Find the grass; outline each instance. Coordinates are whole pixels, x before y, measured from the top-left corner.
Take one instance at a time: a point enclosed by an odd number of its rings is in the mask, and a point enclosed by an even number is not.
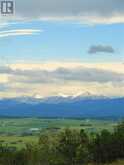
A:
[[[47,128],[52,128],[57,127],[61,129],[62,128],[68,127],[71,128],[79,129],[83,128],[87,130],[91,130],[100,131],[102,129],[106,128],[110,130],[114,129],[113,128],[113,124],[114,126],[116,123],[110,120],[104,120],[82,119],[78,120],[74,119],[50,119],[32,118],[17,118],[19,119],[13,118],[4,118],[0,119],[0,133],[17,133],[15,134],[29,130],[31,128],[40,128],[38,129],[43,130]]]
[[[110,131],[112,131],[114,127],[117,123],[117,121],[108,120],[86,119],[51,119],[33,118],[0,118],[0,143],[1,143],[6,146],[17,147],[17,149],[19,149],[24,148],[26,143],[37,143],[39,136],[40,132],[46,131],[51,132],[56,131],[59,129],[67,128],[78,129],[84,129],[88,132],[98,132],[102,130],[103,129],[107,129]],[[28,133],[31,128],[36,128],[40,130],[37,132],[32,132],[32,136],[30,135],[24,135],[27,131]],[[124,165],[124,161],[120,161],[122,160],[109,164],[105,164],[108,165]]]
[[[124,160],[119,160],[110,164],[103,164],[106,165],[124,165]],[[97,165],[95,164],[88,164],[91,165]],[[102,164],[96,164],[99,165],[104,165]]]
[[[109,165],[124,165],[124,161],[119,161],[115,162]]]
[[[28,143],[32,143],[30,144],[35,143],[38,141],[38,136],[25,136],[23,137],[19,136],[21,137],[17,136],[0,136],[0,142],[5,146],[17,147],[18,149],[25,148],[25,145]]]
[[[112,131],[114,125],[115,125],[118,123],[111,120],[105,120],[85,119],[53,119],[33,118],[0,118],[0,143],[1,141],[4,145],[15,146],[19,148],[21,148],[25,146],[25,143],[33,143],[37,142],[39,133],[45,131],[51,132],[56,131],[57,131],[60,129],[66,128],[79,129],[84,129],[88,132],[98,132],[105,128]],[[33,131],[32,133],[31,129],[38,129],[38,131]],[[33,135],[32,137],[30,134],[30,133]]]

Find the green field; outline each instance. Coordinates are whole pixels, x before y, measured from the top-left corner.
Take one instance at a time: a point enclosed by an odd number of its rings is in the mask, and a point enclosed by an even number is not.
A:
[[[88,119],[51,119],[33,118],[1,118],[0,121],[0,134],[20,134],[31,129],[35,129],[36,127],[39,131],[43,131],[49,129],[54,129],[68,128],[66,127],[77,129],[83,129],[81,128],[91,131],[100,131],[100,130],[105,128],[111,130],[113,129],[113,125],[114,126],[118,123],[112,120],[108,120]]]
[[[111,131],[112,131],[114,127],[117,123],[117,121],[110,120],[106,119],[102,120],[94,119],[52,119],[34,118],[0,118],[0,142],[5,145],[14,146],[20,148],[24,147],[26,143],[34,142],[33,143],[37,142],[40,133],[46,131],[50,133],[56,132],[60,130],[65,128],[78,129],[84,129],[88,132],[97,132],[102,130],[103,129],[107,129]]]
[[[105,129],[108,129],[110,133],[109,136],[113,137],[114,129],[114,127],[118,125],[119,124],[119,120],[109,119],[70,119],[46,118],[0,118],[0,142],[2,150],[1,154],[4,150],[2,149],[6,149],[11,151],[10,156],[10,161],[11,159],[11,153],[14,153],[13,152],[18,155],[18,154],[25,151],[26,151],[29,155],[28,150],[29,149],[33,162],[33,154],[40,153],[40,152],[46,154],[46,150],[39,150],[39,142],[42,144],[40,144],[44,149],[43,145],[44,146],[48,149],[46,144],[51,145],[53,143],[55,145],[59,145],[59,143],[56,143],[57,138],[61,138],[61,136],[63,140],[63,135],[65,136],[65,134],[59,134],[57,133],[62,130],[64,130],[60,133],[62,133],[67,130],[73,131],[69,134],[76,138],[81,136],[80,131],[76,131],[72,129],[74,129],[79,130],[84,129],[87,136],[88,137],[95,137],[91,135],[96,135],[93,133],[102,132],[104,128]],[[124,161],[123,160],[115,161],[119,158],[120,160],[120,156],[111,164],[104,164],[107,165],[123,165]],[[3,157],[6,161],[6,155],[5,156],[3,152],[2,159]],[[47,143],[46,142],[47,137],[48,135],[49,139]],[[43,133],[46,133],[42,136],[39,135]],[[91,163],[87,165],[96,165]],[[75,136],[76,133],[79,136]],[[27,146],[26,148],[26,144],[30,144]],[[74,134],[70,134],[73,132],[74,131]],[[70,129],[65,129],[65,128],[69,128]],[[95,162],[93,161],[88,161],[91,162]],[[66,134],[67,136],[68,138],[68,134]],[[44,142],[44,138],[45,136],[45,140]],[[40,141],[39,139],[40,136]],[[92,140],[91,143],[92,145]],[[115,143],[110,143],[113,144]],[[107,145],[102,145],[105,146]],[[6,150],[5,153],[6,154]]]
[[[118,160],[120,161],[117,161],[113,163],[109,164],[104,164],[107,165],[124,165],[124,161],[122,160]],[[88,164],[91,165],[97,165],[95,164]]]

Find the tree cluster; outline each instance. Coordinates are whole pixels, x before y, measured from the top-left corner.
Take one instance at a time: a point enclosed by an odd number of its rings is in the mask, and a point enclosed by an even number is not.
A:
[[[12,151],[12,149],[8,147],[6,147],[1,144],[0,149],[0,165],[79,165],[96,164],[98,165],[103,164],[110,163],[119,159],[124,159],[124,121],[116,126],[113,132],[109,132],[108,130],[103,130],[99,133],[94,133],[90,134],[86,133],[83,129],[79,131],[79,130],[66,129],[55,134],[42,133],[39,138],[39,140],[37,144],[26,144],[25,148],[20,150],[16,150]]]

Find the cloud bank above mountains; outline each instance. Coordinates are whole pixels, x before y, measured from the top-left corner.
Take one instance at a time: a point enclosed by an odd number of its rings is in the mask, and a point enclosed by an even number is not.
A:
[[[0,74],[5,74],[9,75],[8,81],[14,81],[24,83],[33,83],[37,84],[52,83],[58,84],[56,83],[62,84],[66,82],[88,82],[90,83],[95,82],[99,83],[116,82],[124,82],[124,73],[117,73],[112,71],[93,68],[90,68],[82,67],[70,69],[66,68],[59,68],[55,70],[51,71],[38,69],[36,70],[29,70],[31,69],[25,70],[17,69],[15,70],[9,67],[0,67]]]
[[[36,94],[39,95],[43,97],[47,96],[56,95],[60,93],[71,95],[78,93],[89,91],[90,93],[94,93],[99,95],[116,96],[116,95],[120,96],[124,96],[124,70],[120,71],[116,69],[112,70],[118,66],[113,64],[113,68],[111,67],[112,63],[109,67],[103,68],[108,65],[103,63],[104,67],[93,66],[80,64],[80,66],[75,66],[77,65],[72,64],[73,67],[62,66],[60,65],[59,67],[52,69],[47,69],[43,68],[41,63],[41,66],[38,68],[32,68],[30,64],[29,67],[25,68],[24,67],[3,66],[0,67],[0,96],[3,97],[26,96],[24,95],[33,96]],[[120,68],[124,68],[124,64],[120,64]]]

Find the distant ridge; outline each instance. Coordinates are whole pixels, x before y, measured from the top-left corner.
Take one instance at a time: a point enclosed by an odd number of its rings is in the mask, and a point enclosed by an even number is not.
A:
[[[40,117],[90,117],[110,117],[108,116],[115,117],[124,117],[124,98],[120,97],[116,98],[112,97],[99,96],[87,94],[87,95],[67,96],[55,96],[44,98],[24,97],[13,98],[3,99],[0,100],[0,116],[15,116]]]
[[[51,103],[56,104],[66,102],[73,102],[90,99],[104,99],[111,98],[113,97],[102,96],[104,95],[99,95],[91,94],[90,92],[87,92],[83,93],[78,93],[74,95],[69,95],[61,94],[63,93],[54,96],[44,97],[38,96],[40,95],[36,96],[38,95],[34,95],[31,97],[25,97],[27,96],[13,98],[1,99],[2,100],[12,100],[23,103],[37,104],[42,103]]]

